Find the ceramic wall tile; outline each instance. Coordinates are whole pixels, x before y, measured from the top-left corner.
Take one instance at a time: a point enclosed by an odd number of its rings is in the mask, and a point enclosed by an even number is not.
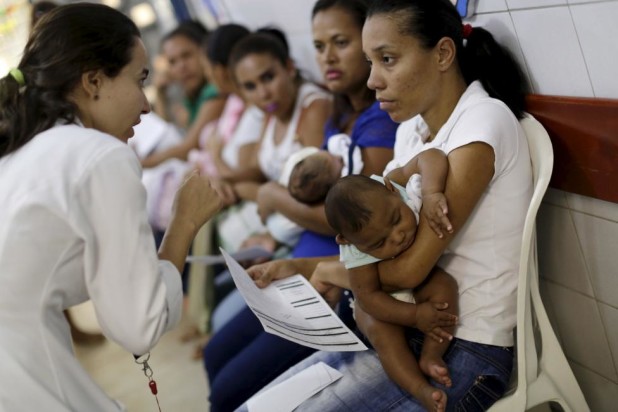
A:
[[[558,286],[547,289],[554,307],[562,338],[562,346],[567,358],[598,373],[611,381],[616,382],[618,378],[613,362],[607,361],[612,359],[609,345],[596,301],[588,297],[564,287]]]
[[[575,211],[612,221],[618,222],[618,204],[593,198],[572,193],[565,192],[565,198],[569,208]]]
[[[601,314],[601,316],[608,339],[615,367],[618,373],[618,308],[613,307],[600,303],[598,304]],[[618,397],[616,400],[618,401]]]
[[[597,3],[606,2],[604,3],[613,2],[618,2],[618,0],[567,0],[567,2],[569,5],[580,4]]]
[[[470,24],[481,27],[489,31],[494,37],[496,41],[507,48],[518,62],[527,78],[527,82],[531,82],[530,76],[526,64],[513,22],[509,13],[505,12],[498,13],[480,14],[472,17],[469,21]]]
[[[576,230],[590,277],[596,299],[612,306],[618,307],[618,277],[616,269],[618,264],[618,223],[594,217],[577,212],[571,211]]]
[[[618,98],[618,81],[616,77],[618,70],[618,26],[618,2],[601,2],[581,5],[574,5],[570,7],[572,16],[592,84],[595,97],[610,98]]]
[[[282,30],[288,35],[295,33],[309,33],[311,29],[311,11],[315,1],[311,0],[278,1],[232,0],[223,0],[224,8],[227,11],[232,22],[246,24],[253,29],[269,25],[274,25]]]
[[[510,11],[531,79],[534,93],[549,95],[562,95],[586,97],[593,97],[593,91],[568,6],[537,9]]]
[[[590,411],[597,412],[608,412],[615,411],[618,400],[618,384],[586,368],[571,362],[571,367],[588,404]]]
[[[540,277],[547,279],[589,296],[594,296],[577,235],[568,209],[558,207],[542,203],[537,218],[537,231],[539,266]]]
[[[507,11],[508,9],[506,2],[506,0],[478,0],[477,3],[476,13],[490,13],[494,12]]]
[[[536,8],[554,6],[567,4],[567,0],[506,0],[509,10]]]

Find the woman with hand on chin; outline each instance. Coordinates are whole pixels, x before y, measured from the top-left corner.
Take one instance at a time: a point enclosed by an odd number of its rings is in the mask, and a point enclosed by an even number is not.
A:
[[[74,356],[69,326],[62,312],[69,307],[91,299],[104,335],[135,355],[147,353],[165,332],[178,324],[183,306],[180,274],[191,242],[200,227],[218,210],[221,202],[207,180],[193,173],[178,191],[172,220],[157,254],[147,220],[145,192],[140,180],[141,166],[127,143],[141,115],[150,111],[142,86],[148,74],[146,50],[134,23],[122,13],[103,5],[80,3],[54,8],[38,22],[26,46],[20,64],[0,80],[0,199],[0,213],[3,217],[0,227],[0,381],[11,384],[0,386],[0,410],[121,411],[124,407],[107,396],[92,380]]]

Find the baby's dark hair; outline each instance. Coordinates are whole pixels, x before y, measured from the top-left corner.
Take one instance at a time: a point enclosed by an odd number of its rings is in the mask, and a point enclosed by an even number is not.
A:
[[[291,196],[300,202],[307,204],[317,204],[323,202],[327,194],[335,182],[323,168],[321,163],[314,161],[315,157],[309,156],[296,164],[292,170],[290,176],[288,189]]]
[[[390,192],[383,184],[364,175],[351,175],[339,179],[328,192],[325,201],[325,212],[328,223],[337,233],[344,234],[353,234],[359,232],[369,221],[374,211],[369,209],[365,206],[369,197],[384,195]]]

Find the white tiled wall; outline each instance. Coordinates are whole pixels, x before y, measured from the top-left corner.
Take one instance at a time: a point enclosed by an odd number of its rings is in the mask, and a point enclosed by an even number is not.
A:
[[[593,96],[592,88],[581,49],[579,48],[577,35],[568,7],[550,7],[544,8],[510,11],[533,83],[533,92],[540,94],[553,95],[562,94],[580,96]]]
[[[588,69],[595,97],[602,97],[615,98],[618,94],[618,80],[615,76],[618,72],[618,27],[616,19],[618,15],[618,2],[613,2],[573,5],[569,7],[574,22],[578,37]]]
[[[272,25],[284,31],[290,44],[291,56],[306,77],[315,81],[321,81],[321,76],[314,55],[313,43],[311,33],[311,10],[316,0],[293,0],[289,1],[273,0],[221,0],[232,21],[243,24],[252,29]]]
[[[609,412],[618,409],[618,205],[550,188],[539,213],[537,224],[542,295],[551,321],[592,411]],[[477,9],[479,13],[473,20],[507,40],[502,40],[517,56],[521,53],[534,93],[556,95],[618,99],[618,1],[572,0],[480,0]],[[506,23],[505,14],[512,19],[512,27]],[[512,42],[513,27],[517,42]]]
[[[618,98],[618,40],[618,0],[478,0],[477,15],[471,21],[489,29],[500,40],[500,36],[505,36],[510,41],[504,42],[516,55],[523,54],[527,70],[535,93],[572,96]],[[506,14],[512,21],[512,25],[504,24]],[[518,45],[513,44],[511,37],[514,31]]]
[[[592,411],[608,412],[618,410],[618,269],[618,205],[578,195],[550,189],[539,213],[538,222],[540,272],[543,279],[542,293],[552,322]],[[487,28],[518,57],[523,55],[524,67],[531,81],[533,92],[541,94],[618,99],[618,1],[568,0],[506,0],[506,11],[503,1],[480,0],[477,9],[479,13],[471,22]]]
[[[550,318],[592,411],[607,412],[618,410],[618,269],[618,205],[556,190],[550,189],[539,214],[538,220],[541,290]],[[541,94],[618,99],[618,0],[477,0],[477,15],[470,20],[471,24],[485,27],[512,51],[527,75],[535,93]],[[310,29],[310,12],[315,0],[224,0],[230,15],[253,28],[273,23],[285,31],[290,40],[293,57],[311,78],[320,79],[313,57]]]
[[[544,204],[539,211],[537,227],[539,246],[539,269],[545,279],[560,284],[577,291],[589,297],[594,297],[591,281],[588,276],[584,257],[579,243],[575,226],[571,218],[569,210],[548,204]],[[551,253],[555,251],[560,251],[560,253]]]

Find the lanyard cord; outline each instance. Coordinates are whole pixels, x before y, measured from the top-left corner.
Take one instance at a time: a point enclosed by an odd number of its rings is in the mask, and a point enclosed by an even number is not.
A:
[[[155,397],[157,405],[159,412],[161,412],[161,409],[157,395],[158,393],[156,382],[152,377],[153,376],[153,372],[148,362],[150,358],[150,351],[146,354],[141,356],[133,355],[135,359],[135,363],[136,363],[142,366],[142,369],[149,382],[148,383],[151,392]]]

